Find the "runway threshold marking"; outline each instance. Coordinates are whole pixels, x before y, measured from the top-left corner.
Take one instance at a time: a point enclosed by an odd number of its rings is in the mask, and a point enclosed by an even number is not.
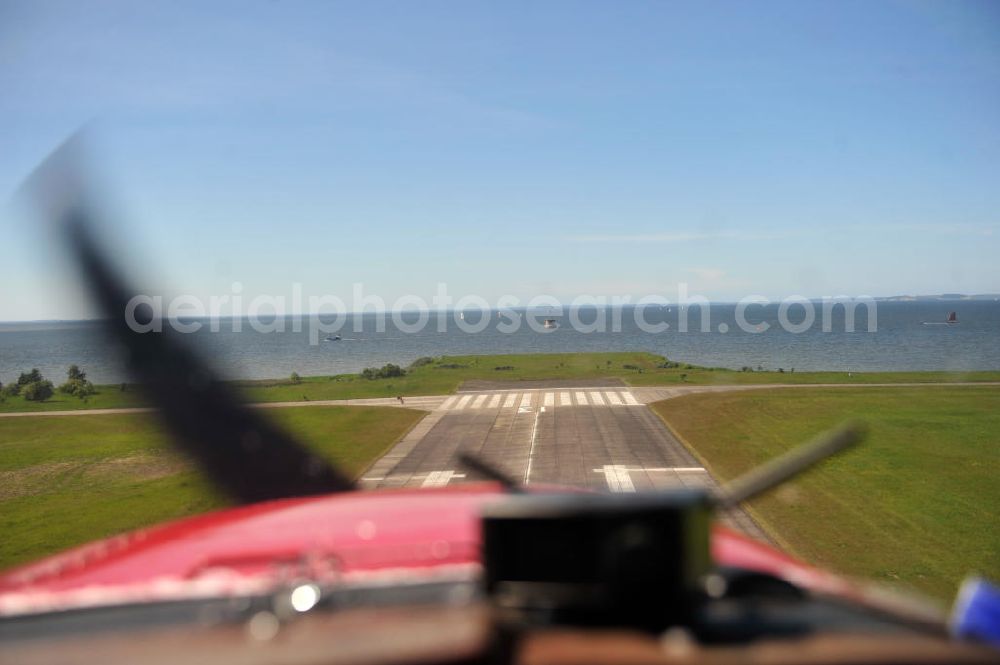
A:
[[[577,404],[585,406],[588,405],[587,395],[583,392],[575,392],[574,395]]]
[[[517,393],[509,393],[506,397],[502,408],[514,408],[517,398]]]
[[[447,485],[454,478],[466,478],[465,474],[460,474],[456,473],[452,470],[445,470],[441,471],[431,471],[422,482],[421,487],[442,487]]]
[[[555,404],[555,397],[554,393],[545,393],[543,400],[543,405],[547,407],[554,406]]]
[[[495,394],[489,401],[486,407],[492,409],[498,407],[500,402],[501,394]]]
[[[621,493],[636,492],[635,487],[630,476],[628,468],[624,465],[605,465],[600,469],[594,471],[604,473],[606,482],[610,491],[617,493]]]
[[[468,402],[472,400],[473,395],[465,395],[459,399],[455,406],[455,408],[460,410],[464,408]]]
[[[589,393],[590,401],[596,406],[604,406],[605,402],[600,392],[596,391]]]
[[[572,406],[572,402],[571,397],[569,392],[561,392],[559,396],[560,398],[560,406]]]
[[[625,404],[630,405],[640,405],[640,403],[634,398],[633,394],[629,391],[624,391],[621,396],[624,398]]]
[[[458,399],[456,396],[449,397],[442,403],[440,408],[443,410],[449,410],[452,406]]]
[[[635,492],[635,487],[630,475],[631,471],[660,472],[686,472],[707,473],[706,469],[699,467],[671,467],[655,468],[635,467],[631,468],[626,465],[605,465],[598,469],[594,469],[594,473],[603,473],[610,492],[620,493]]]

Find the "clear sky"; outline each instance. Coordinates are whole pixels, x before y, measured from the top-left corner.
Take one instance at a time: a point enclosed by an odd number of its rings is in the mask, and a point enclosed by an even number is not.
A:
[[[675,293],[678,281],[713,299],[728,300],[759,292],[770,297],[1000,291],[1000,4],[993,2],[399,2],[0,2],[0,197],[9,198],[36,163],[82,124],[95,123],[103,169],[135,245],[151,260],[157,284],[205,298],[242,281],[245,294],[286,294],[297,280],[307,292],[349,296],[354,282],[390,301],[407,292],[429,297],[441,281],[456,295],[501,296]],[[6,203],[0,210],[0,320],[77,317],[88,312],[21,210]]]

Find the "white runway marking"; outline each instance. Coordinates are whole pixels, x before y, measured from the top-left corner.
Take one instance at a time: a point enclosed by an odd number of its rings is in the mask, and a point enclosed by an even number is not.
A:
[[[533,457],[537,435],[537,430],[539,418],[542,412],[545,412],[545,406],[542,406],[536,414],[531,434],[531,439],[528,456],[528,461],[525,472],[523,484],[529,484],[532,467]]]
[[[550,407],[555,405],[555,397],[554,393],[545,393],[544,395],[543,406]]]
[[[451,479],[456,478],[464,478],[466,474],[458,474],[451,470],[447,470],[443,471],[431,471],[422,483],[421,487],[442,487],[448,485]]]
[[[707,473],[707,470],[701,467],[667,467],[663,468],[644,468],[645,471],[652,472],[690,472]]]
[[[532,401],[532,397],[533,393],[528,392],[522,394],[522,398],[520,404],[521,407],[527,407],[531,405]]]
[[[569,392],[560,392],[560,406],[571,406],[572,404],[571,398]]]
[[[506,396],[503,404],[503,408],[513,408],[515,405],[517,397],[517,393],[511,393]]]
[[[442,403],[440,408],[443,410],[449,410],[452,406],[458,399],[456,396],[449,397]]]
[[[609,392],[605,392],[605,396],[609,403],[610,404],[616,406],[621,406],[622,402],[620,396],[615,392]]]
[[[480,408],[486,399],[487,399],[488,395],[483,394],[477,396],[471,404],[471,408],[476,409]]]
[[[604,474],[609,490],[616,493],[635,492],[635,487],[630,476],[628,468],[624,465],[605,465],[600,469],[595,469],[595,472],[600,472]]]
[[[496,394],[489,400],[488,407],[492,409],[498,407],[500,402],[501,395]]]
[[[605,403],[602,397],[600,392],[595,391],[589,393],[590,400],[593,405],[598,406],[603,406]]]
[[[577,404],[585,406],[588,405],[588,401],[585,392],[575,392],[574,396]]]
[[[472,398],[472,395],[463,395],[458,401],[455,406],[455,410],[461,410],[465,408],[465,407]]]
[[[629,391],[624,391],[622,394],[623,397],[626,405],[640,405],[640,403],[634,398],[633,394]]]

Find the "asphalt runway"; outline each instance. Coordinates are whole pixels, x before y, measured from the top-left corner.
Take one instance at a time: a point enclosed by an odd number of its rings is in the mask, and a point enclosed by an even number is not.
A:
[[[533,485],[551,484],[614,492],[639,492],[681,487],[715,488],[714,479],[643,402],[651,395],[625,387],[560,385],[549,389],[489,390],[460,393],[441,401],[415,429],[366,473],[361,483],[368,488],[435,487],[484,479],[461,466],[458,457],[461,452],[473,452],[517,481]],[[767,537],[744,511],[737,509],[722,516],[725,522],[762,540]]]

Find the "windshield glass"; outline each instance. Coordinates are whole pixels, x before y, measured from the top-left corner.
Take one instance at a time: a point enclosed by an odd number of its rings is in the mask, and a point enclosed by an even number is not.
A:
[[[494,476],[517,483],[621,494],[721,486],[847,420],[865,423],[868,439],[850,452],[719,514],[720,523],[808,564],[949,604],[966,574],[1000,578],[1000,186],[1000,12],[990,3],[354,3],[0,3],[0,191],[4,192],[0,314],[0,571],[94,541],[244,503],[345,490],[461,488]],[[195,530],[213,549],[202,560],[99,545],[81,574],[60,584],[129,585],[259,569],[245,561],[311,561],[342,548],[336,566],[372,570],[432,561],[463,566],[477,556],[464,522],[475,512],[472,500],[447,527],[417,515],[356,524],[347,511],[274,513],[246,522],[199,522]],[[124,289],[117,300],[80,261],[86,242],[68,240],[65,226],[72,210],[86,210],[85,233]],[[25,578],[48,590],[49,579],[0,574],[0,595],[23,592]],[[171,552],[195,531],[180,529],[155,543]],[[288,534],[285,541],[248,532],[247,523]],[[487,466],[471,469],[460,457],[468,451]]]

